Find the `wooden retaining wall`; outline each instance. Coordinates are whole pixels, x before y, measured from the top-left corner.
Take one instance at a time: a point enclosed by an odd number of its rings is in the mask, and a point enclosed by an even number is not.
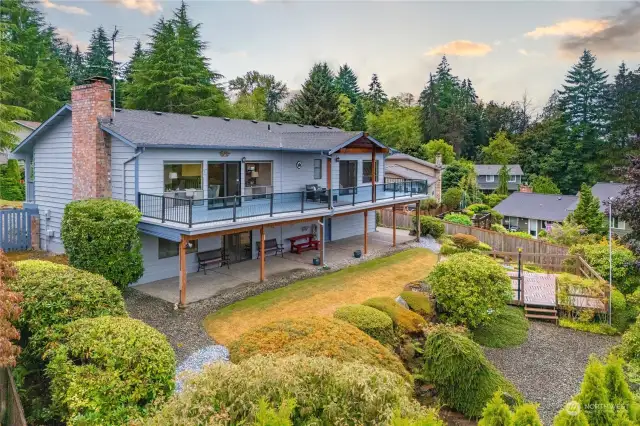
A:
[[[27,424],[15,383],[10,368],[0,368],[0,424],[14,426],[27,426]]]

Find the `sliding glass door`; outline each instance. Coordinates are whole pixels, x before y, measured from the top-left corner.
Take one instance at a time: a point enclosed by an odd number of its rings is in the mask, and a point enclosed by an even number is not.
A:
[[[240,173],[241,168],[239,162],[208,162],[208,205],[210,209],[216,208],[233,207],[233,199],[227,197],[237,196],[241,196]],[[236,205],[240,205],[241,198],[236,198]]]
[[[354,192],[357,185],[357,161],[349,160],[345,161],[339,161],[339,179],[340,195],[351,194],[353,190]]]

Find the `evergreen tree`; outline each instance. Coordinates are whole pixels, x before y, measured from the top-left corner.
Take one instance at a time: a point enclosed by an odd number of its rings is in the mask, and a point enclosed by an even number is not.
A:
[[[576,398],[580,404],[588,420],[590,426],[610,426],[613,422],[615,416],[608,398],[608,392],[605,383],[604,367],[596,357],[591,357],[585,371],[580,393]]]
[[[375,115],[379,115],[382,111],[385,105],[388,101],[388,98],[386,94],[383,90],[380,82],[378,78],[377,74],[373,73],[371,81],[369,85],[369,90],[366,95],[368,103],[369,111]]]
[[[22,175],[17,160],[10,159],[8,162],[0,179],[0,199],[11,201],[24,201],[24,186],[22,183]]]
[[[532,189],[534,193],[549,194],[561,194],[560,190],[557,186],[549,177],[545,176],[534,176],[531,182]]]
[[[614,177],[612,172],[625,163],[628,152],[633,148],[634,142],[640,140],[640,72],[634,73],[629,70],[623,61],[619,68],[613,84],[610,89],[611,105],[611,117],[609,142],[601,165],[603,175],[610,179]]]
[[[603,213],[599,211],[600,207],[599,199],[593,195],[591,189],[588,185],[583,183],[580,189],[579,200],[577,205],[571,216],[573,222],[586,228],[589,233],[598,234],[602,234],[605,230],[605,217]]]
[[[508,405],[502,400],[501,391],[496,391],[491,400],[489,400],[482,413],[482,417],[478,423],[478,426],[512,426],[512,414]]]
[[[7,82],[3,81],[3,91],[7,97],[2,100],[4,104],[20,107],[33,112],[32,119],[37,120],[44,120],[48,118],[64,104],[69,98],[71,84],[66,67],[57,50],[59,44],[53,28],[46,24],[42,15],[29,0],[3,0],[0,4],[0,20],[3,24],[2,33],[2,43],[6,49],[4,53],[15,60],[20,66],[17,77]]]
[[[140,66],[141,62],[145,57],[145,53],[142,47],[140,40],[137,40],[134,46],[134,50],[127,63],[123,71],[123,78],[127,83],[131,83],[133,79],[133,70]]]
[[[509,170],[505,164],[499,169],[498,182],[498,186],[495,191],[496,194],[501,195],[508,195],[508,186],[509,174]]]
[[[335,88],[334,77],[327,63],[316,63],[312,68],[307,79],[304,83],[301,91],[296,97],[294,105],[295,112],[297,116],[303,124],[338,127],[343,124],[343,118],[340,113],[340,107],[339,96]]]
[[[638,406],[626,380],[622,366],[623,364],[622,360],[612,355],[607,360],[604,373],[605,385],[608,391],[608,397],[611,404],[616,412],[623,411],[627,417],[632,417],[636,420],[640,420],[635,418],[638,414]]]
[[[206,45],[200,38],[200,24],[193,24],[187,14],[187,5],[183,2],[170,20],[160,19],[152,29],[150,48],[143,61],[131,71],[132,82],[126,86],[124,104],[127,108],[151,110],[190,114],[219,116],[229,112],[228,103],[224,94],[215,84],[222,76],[208,69],[208,60],[203,54]]]
[[[83,80],[87,77],[87,73],[85,60],[83,55],[80,51],[79,47],[76,45],[71,61],[70,65],[69,74],[70,78],[74,85],[82,84]]]
[[[353,105],[356,105],[360,97],[360,90],[355,72],[346,63],[345,65],[340,66],[335,82],[338,93],[343,94],[348,97],[348,98]]]
[[[114,65],[112,61],[112,56],[113,52],[111,46],[111,40],[107,35],[103,27],[100,26],[92,32],[88,49],[86,56],[86,71],[87,77],[103,77],[111,83],[114,69]]]
[[[362,131],[366,130],[367,124],[366,115],[364,105],[361,99],[357,99],[353,113],[351,124],[351,130]]]
[[[421,109],[421,125],[423,133],[423,137],[425,141],[439,139],[443,132],[440,120],[439,98],[434,77],[431,73],[427,84],[421,93],[418,102]]]
[[[576,415],[573,411],[570,411],[566,406],[556,415],[553,422],[553,426],[590,426],[590,424],[587,417],[583,411],[579,411]],[[573,401],[567,405],[574,403],[576,402]],[[572,405],[571,409],[575,408]],[[579,404],[577,409],[579,410]]]
[[[513,426],[543,426],[538,413],[536,406],[532,404],[522,404],[517,407],[514,414],[513,421]]]

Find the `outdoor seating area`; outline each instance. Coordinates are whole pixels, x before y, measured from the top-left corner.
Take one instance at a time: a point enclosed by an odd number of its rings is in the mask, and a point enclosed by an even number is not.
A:
[[[215,249],[217,250],[212,250],[200,252],[197,253],[198,270],[199,272],[201,268],[206,276],[206,266],[212,264],[217,264],[221,267],[225,265],[229,268],[229,258],[222,249]]]
[[[313,234],[306,234],[288,238],[291,244],[291,252],[294,253],[300,254],[304,251],[311,250],[318,250],[319,242],[318,240],[315,240]]]
[[[278,243],[276,238],[272,239],[265,240],[264,249],[265,257],[269,254],[277,255],[280,254],[282,258],[284,254],[284,249],[283,245]],[[256,250],[258,254],[258,258],[260,258],[260,243],[259,241],[255,243],[256,247]]]

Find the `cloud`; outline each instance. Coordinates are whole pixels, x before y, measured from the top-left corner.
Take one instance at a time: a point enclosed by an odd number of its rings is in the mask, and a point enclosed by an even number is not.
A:
[[[128,9],[138,10],[144,14],[149,15],[162,11],[162,8],[158,1],[159,0],[103,0],[109,3],[122,6]]]
[[[41,4],[46,8],[54,9],[65,13],[83,15],[91,15],[86,9],[74,6],[61,5],[53,2],[49,0],[42,0]]]
[[[492,47],[490,45],[483,43],[478,43],[466,40],[455,40],[431,49],[424,55],[431,56],[440,55],[463,56],[483,56],[492,51]]]
[[[78,40],[75,33],[71,30],[64,28],[56,28],[56,32],[60,38],[64,41],[68,43],[73,47],[78,46],[80,50],[84,52],[88,48],[88,44],[86,41]]]
[[[523,49],[525,48],[521,48],[516,51],[521,55],[526,56],[532,56],[530,57],[538,56],[542,56],[544,55],[539,52],[534,51]]]
[[[577,53],[585,49],[589,49],[598,54],[603,55],[636,54],[640,53],[640,44],[638,41],[640,38],[640,3],[636,2],[631,5],[620,10],[617,15],[607,18],[608,25],[599,31],[581,35],[577,34],[572,34],[562,39],[559,47],[561,52],[566,54]]]
[[[521,48],[522,49],[518,49],[518,53],[524,56],[528,56],[529,54],[530,53],[526,50]]]
[[[608,20],[604,19],[597,20],[587,19],[572,19],[559,22],[549,26],[538,27],[531,31],[525,34],[525,36],[537,39],[542,37],[553,36],[574,36],[585,37],[600,32],[609,27],[610,23]]]

